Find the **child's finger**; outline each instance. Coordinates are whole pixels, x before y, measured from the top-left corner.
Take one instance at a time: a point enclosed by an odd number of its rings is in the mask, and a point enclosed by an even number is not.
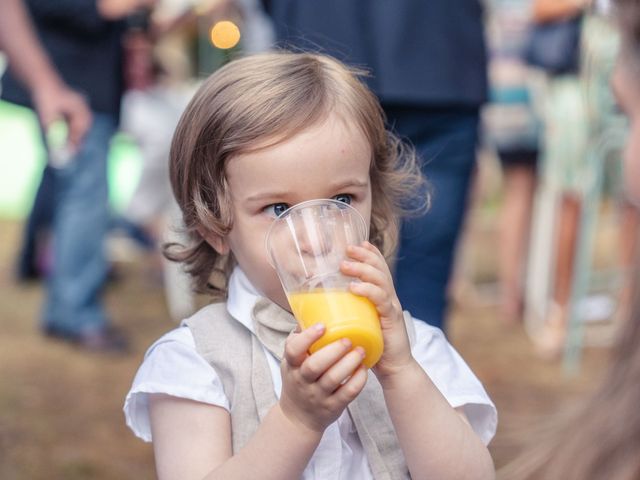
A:
[[[377,285],[381,286],[389,283],[389,279],[385,272],[374,266],[367,263],[348,261],[343,261],[341,265],[341,270],[345,275],[357,278],[364,282],[368,282]]]
[[[381,306],[390,303],[390,299],[388,293],[383,289],[370,283],[367,283],[354,281],[350,283],[349,288],[351,293],[368,298],[375,306]]]
[[[350,378],[339,387],[334,394],[335,398],[340,402],[344,404],[348,404],[355,399],[365,386],[367,379],[367,369],[362,364],[358,369],[354,371]]]
[[[382,288],[369,283],[357,282],[351,282],[349,289],[355,295],[366,297],[375,305],[380,316],[383,317],[392,315],[394,310],[401,311],[402,309],[398,299],[394,296],[390,296],[386,290]]]
[[[371,252],[381,259],[386,263],[384,256],[380,250],[374,245],[370,242],[368,241],[364,241],[360,246],[365,249]]]
[[[307,352],[312,344],[322,336],[325,330],[325,325],[318,323],[298,333],[293,333],[286,339],[284,353],[284,359],[290,366],[298,367],[302,364],[307,356]]]
[[[388,269],[386,261],[384,257],[377,248],[368,242],[365,242],[360,245],[349,246],[347,249],[348,256],[359,261],[369,263],[381,269]]]
[[[317,383],[326,393],[331,394],[343,384],[347,381],[349,377],[353,375],[355,370],[361,365],[366,353],[362,347],[357,347],[340,359],[323,374],[319,379]]]
[[[324,374],[328,369],[346,355],[345,354],[351,350],[352,344],[349,339],[344,338],[333,342],[325,346],[316,352],[306,358],[306,359],[300,367],[300,373],[305,380],[309,382],[314,382]]]

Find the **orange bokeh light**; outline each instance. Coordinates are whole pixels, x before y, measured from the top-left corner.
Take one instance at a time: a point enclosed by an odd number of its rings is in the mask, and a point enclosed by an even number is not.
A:
[[[213,45],[220,49],[231,49],[237,45],[241,36],[240,31],[237,25],[231,21],[227,20],[221,21],[214,24],[210,32],[210,38]]]

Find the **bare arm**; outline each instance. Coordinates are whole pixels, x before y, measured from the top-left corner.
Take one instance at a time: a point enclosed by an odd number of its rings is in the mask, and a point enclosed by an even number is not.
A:
[[[321,329],[310,328],[300,333],[290,336],[285,347],[285,359],[282,365],[283,388],[280,400],[270,411],[255,433],[242,450],[232,456],[231,425],[229,413],[222,408],[164,395],[152,395],[150,406],[152,431],[158,477],[162,480],[222,479],[226,480],[258,478],[262,480],[300,478],[319,443],[325,428],[337,419],[347,406],[363,388],[366,381],[366,372],[361,366],[364,352],[360,349],[351,350],[351,345],[338,340],[310,356],[306,353],[311,345],[325,332]]]
[[[2,15],[0,15],[0,46],[7,55],[15,73],[26,85],[32,91],[37,89],[44,83],[61,85],[62,81],[41,46],[34,32],[28,15],[21,0],[2,0]]]
[[[409,366],[398,371],[396,375],[383,379],[383,389],[387,406],[406,460],[413,478],[430,478],[466,480],[487,480],[496,478],[492,460],[488,450],[473,431],[464,414],[453,409],[416,361],[412,361]]]
[[[536,22],[544,23],[545,22],[567,18],[574,16],[581,12],[588,4],[590,0],[535,0],[533,8],[533,17]]]
[[[384,258],[377,248],[367,241],[361,246],[348,248],[350,261],[342,265],[343,273],[362,280],[351,285],[351,290],[370,299],[377,307],[385,343],[383,355],[373,370],[382,386],[387,407],[412,478],[435,478],[441,480],[487,480],[495,478],[495,471],[489,452],[470,426],[464,414],[453,409],[418,363],[412,356],[401,307],[394,288],[391,274]]]
[[[42,124],[46,127],[57,119],[62,117],[69,123],[69,140],[72,145],[77,146],[91,124],[91,114],[87,105],[83,98],[75,92],[68,88],[60,77],[42,48],[35,34],[27,13],[21,0],[1,0],[2,10],[0,17],[0,46],[7,55],[13,71],[19,79],[23,81],[32,94],[34,103]]]
[[[266,479],[299,478],[320,441],[321,434],[302,428],[288,420],[278,405],[272,408],[257,432],[242,451],[232,457],[231,444],[231,425],[229,413],[222,408],[162,395],[152,395],[150,405],[157,473],[159,480],[220,479],[240,479],[255,478]]]

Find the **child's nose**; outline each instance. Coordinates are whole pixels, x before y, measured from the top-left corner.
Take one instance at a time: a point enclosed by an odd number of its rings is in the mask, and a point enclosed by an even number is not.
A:
[[[298,238],[297,247],[300,253],[306,257],[319,258],[327,257],[332,251],[333,242],[330,236],[325,232],[314,230],[303,232]]]

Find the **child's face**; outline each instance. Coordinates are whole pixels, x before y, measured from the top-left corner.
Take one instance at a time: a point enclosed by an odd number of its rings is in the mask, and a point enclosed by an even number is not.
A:
[[[287,208],[304,201],[320,198],[334,198],[349,203],[361,213],[368,223],[371,215],[371,189],[369,171],[371,159],[371,149],[366,138],[354,125],[345,123],[337,115],[330,115],[327,119],[284,142],[262,150],[240,155],[231,159],[227,166],[226,172],[232,201],[233,225],[231,232],[223,242],[225,248],[230,248],[240,266],[255,286],[273,301],[288,309],[289,306],[275,271],[268,262],[265,247],[265,236],[272,221]]]
[[[612,86],[618,102],[620,106],[626,114],[630,123],[630,128],[625,147],[624,153],[625,187],[627,194],[636,203],[640,203],[640,84],[634,76],[628,69],[623,60],[617,63],[612,79]]]

